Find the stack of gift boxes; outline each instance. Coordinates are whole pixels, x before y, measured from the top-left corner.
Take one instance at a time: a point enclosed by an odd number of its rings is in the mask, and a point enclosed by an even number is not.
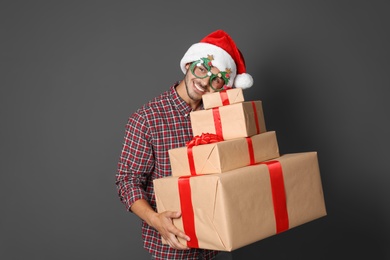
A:
[[[261,101],[245,101],[241,88],[203,95],[204,110],[192,111],[190,117],[194,138],[186,146],[168,150],[172,171],[172,176],[154,180],[154,186],[158,212],[169,211],[182,211],[182,217],[174,220],[174,225],[185,232],[192,239],[188,241],[180,240],[190,247],[227,251],[231,251],[308,222],[326,215],[326,211],[317,156],[317,152],[307,152],[280,154],[275,131],[267,131]]]

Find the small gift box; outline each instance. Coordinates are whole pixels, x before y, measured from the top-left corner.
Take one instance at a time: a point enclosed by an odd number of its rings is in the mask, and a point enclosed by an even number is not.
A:
[[[264,133],[244,138],[239,138],[223,141],[213,134],[204,134],[195,137],[192,141],[188,143],[186,147],[182,147],[168,150],[171,166],[173,176],[179,176],[203,174],[209,174],[220,173],[267,160],[279,157],[279,150],[275,131],[270,131]]]
[[[242,88],[231,88],[233,89],[229,89],[223,90],[219,92],[209,93],[202,96],[202,98],[204,109],[208,109],[232,104],[239,103],[244,101],[243,91]]]
[[[205,110],[199,110],[191,112],[190,115],[191,124],[194,136],[204,133],[216,134],[226,140],[243,137],[247,137],[266,132],[266,128],[262,106],[262,101],[245,101],[243,102]]]

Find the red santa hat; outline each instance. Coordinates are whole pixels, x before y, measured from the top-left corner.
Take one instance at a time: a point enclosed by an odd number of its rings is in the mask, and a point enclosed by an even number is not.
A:
[[[226,85],[232,87],[242,88],[243,89],[251,87],[253,84],[253,79],[251,75],[246,73],[245,61],[242,54],[230,36],[224,30],[218,30],[208,35],[199,42],[192,45],[187,51],[180,62],[180,66],[183,72],[186,73],[186,64],[199,60],[199,59],[208,57],[211,55],[213,56],[212,65],[222,71],[231,71],[229,81]]]

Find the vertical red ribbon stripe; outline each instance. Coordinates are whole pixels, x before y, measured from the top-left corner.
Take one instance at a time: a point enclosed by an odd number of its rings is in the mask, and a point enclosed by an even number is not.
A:
[[[184,233],[190,237],[190,241],[187,241],[187,246],[193,248],[199,248],[199,243],[196,235],[194,214],[192,202],[191,188],[190,183],[190,176],[181,176],[178,180],[178,185],[180,201]]]
[[[271,184],[273,204],[274,206],[274,212],[276,223],[276,233],[279,233],[289,229],[289,222],[287,209],[286,196],[284,182],[282,169],[281,165],[279,161],[267,161],[260,164],[266,164],[269,170]]]
[[[192,149],[192,147],[188,147],[187,150],[187,154],[189,165],[191,175],[196,175],[196,172],[194,159]]]
[[[220,118],[219,108],[217,107],[212,109],[214,122],[215,125],[216,135],[222,138],[223,139],[222,129],[221,116]]]
[[[256,124],[257,134],[260,134],[260,129],[258,117],[256,106],[255,102],[253,101],[251,101],[254,113],[255,121]]]
[[[253,143],[251,138],[250,137],[246,137],[247,145],[248,145],[248,149],[250,160],[250,164],[248,165],[254,165],[256,163],[254,154]]]
[[[223,106],[227,105],[231,104],[230,103],[226,90],[223,90],[219,92],[220,94],[221,99],[222,103]]]

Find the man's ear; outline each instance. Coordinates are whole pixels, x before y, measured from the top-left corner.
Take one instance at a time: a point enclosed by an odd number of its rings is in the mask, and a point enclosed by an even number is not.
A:
[[[190,66],[190,63],[187,63],[185,66],[186,70],[188,70]]]

